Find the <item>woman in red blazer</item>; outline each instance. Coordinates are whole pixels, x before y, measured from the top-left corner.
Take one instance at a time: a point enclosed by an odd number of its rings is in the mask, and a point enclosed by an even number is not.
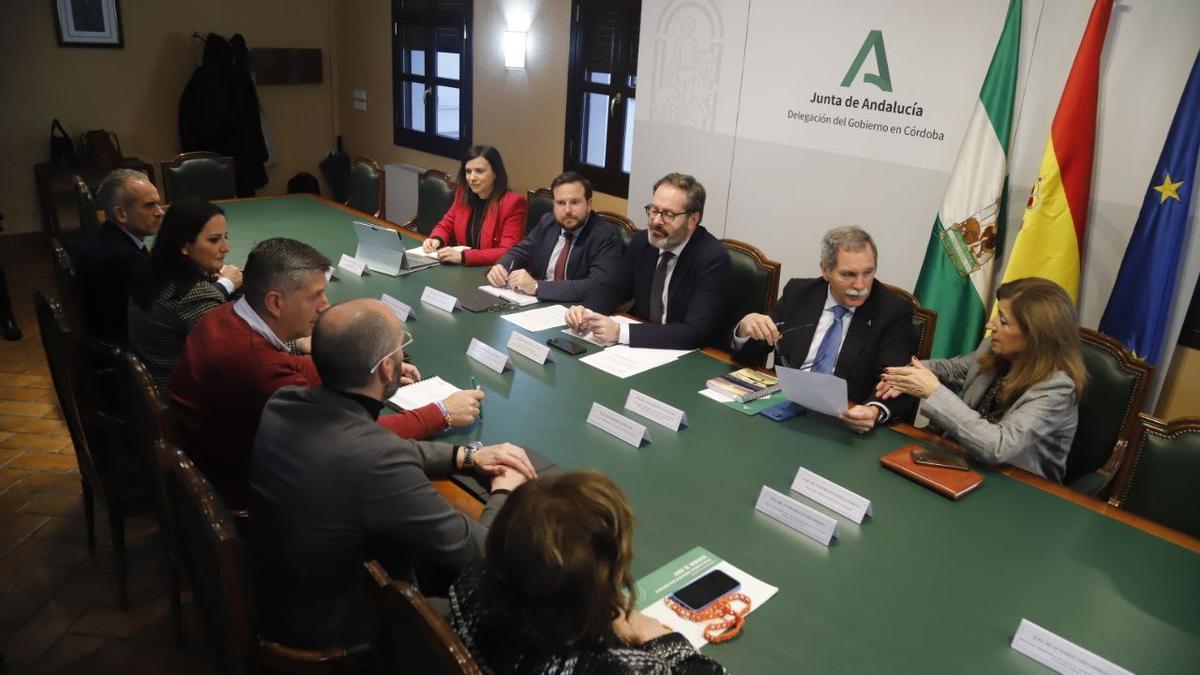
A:
[[[492,265],[511,247],[521,240],[524,234],[527,206],[525,197],[508,190],[507,173],[499,152],[492,146],[475,146],[469,149],[460,167],[457,178],[458,185],[453,203],[422,245],[426,252],[438,251],[438,258],[444,263],[472,265]],[[470,247],[461,251],[453,246]]]

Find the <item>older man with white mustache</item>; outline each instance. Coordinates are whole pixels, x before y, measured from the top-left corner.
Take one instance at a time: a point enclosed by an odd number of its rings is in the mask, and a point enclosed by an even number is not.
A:
[[[748,313],[734,328],[730,343],[735,358],[746,363],[761,364],[773,348],[779,364],[814,372],[831,373],[846,380],[850,403],[839,419],[852,429],[863,434],[879,423],[910,419],[915,408],[915,400],[907,396],[884,402],[874,395],[874,387],[886,366],[906,365],[915,351],[912,305],[876,281],[877,248],[869,234],[857,226],[844,226],[828,231],[821,241],[820,278],[790,280],[770,315]]]

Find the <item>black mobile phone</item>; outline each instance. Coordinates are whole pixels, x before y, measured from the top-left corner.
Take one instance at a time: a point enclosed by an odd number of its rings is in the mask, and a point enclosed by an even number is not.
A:
[[[552,337],[547,340],[548,345],[562,351],[572,355],[576,355],[585,352],[586,348],[572,340],[560,337]]]
[[[954,469],[966,471],[969,470],[968,462],[961,456],[956,454],[920,448],[911,450],[911,457],[915,463],[923,465]]]
[[[723,596],[740,588],[740,582],[731,577],[723,571],[715,569],[675,592],[670,597],[681,605],[693,611],[701,611]]]

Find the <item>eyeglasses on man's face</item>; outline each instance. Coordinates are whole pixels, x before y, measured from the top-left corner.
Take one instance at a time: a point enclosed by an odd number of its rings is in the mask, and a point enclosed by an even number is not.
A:
[[[411,334],[406,334],[404,339],[400,345],[380,358],[373,368],[370,369],[369,373],[374,374],[382,364],[386,360],[393,355],[407,347],[413,342],[413,338]]]
[[[686,211],[677,212],[669,210],[663,210],[649,204],[644,207],[646,215],[652,220],[659,216],[664,222],[672,222],[680,216],[687,215],[693,211]]]

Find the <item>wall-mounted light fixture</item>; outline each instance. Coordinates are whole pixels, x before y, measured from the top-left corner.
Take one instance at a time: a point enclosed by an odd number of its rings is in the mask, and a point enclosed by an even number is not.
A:
[[[524,69],[526,60],[526,47],[527,31],[508,30],[504,32],[503,45],[505,67],[509,69]]]

